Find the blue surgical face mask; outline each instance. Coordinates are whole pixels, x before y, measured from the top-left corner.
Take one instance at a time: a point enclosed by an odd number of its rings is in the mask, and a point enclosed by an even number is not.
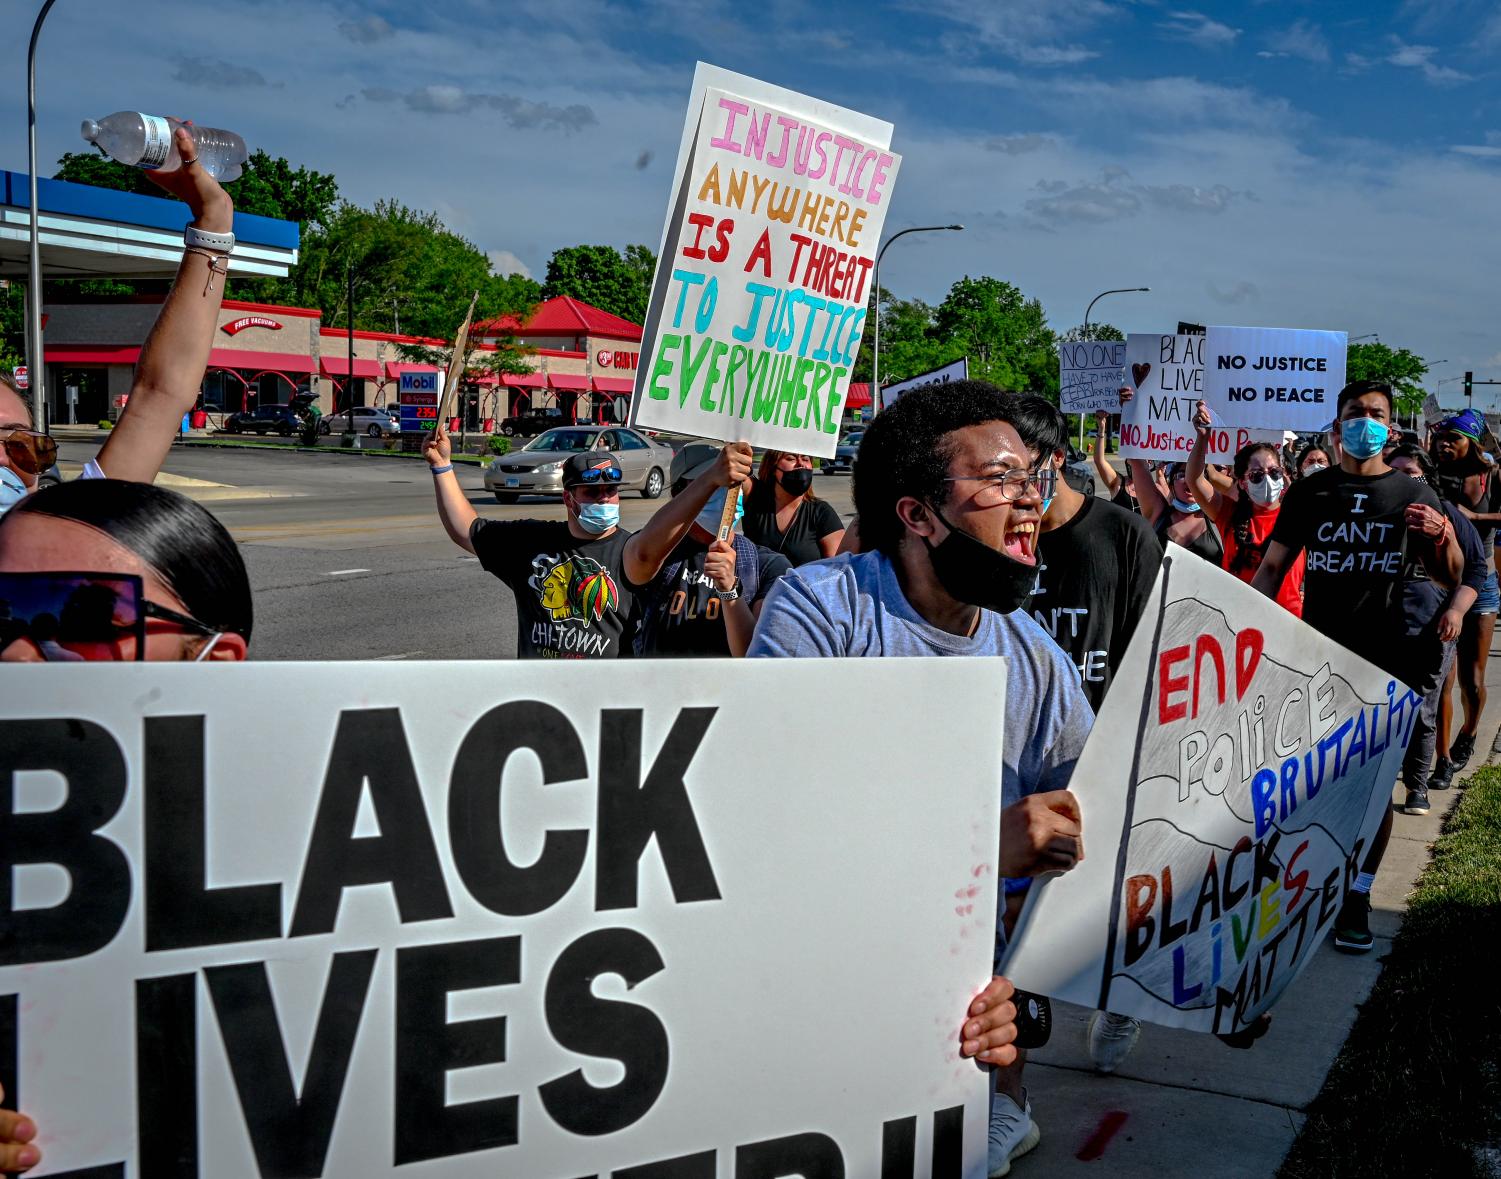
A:
[[[0,466],[0,515],[2,515],[26,497],[28,489],[17,474],[8,467]]]
[[[1387,443],[1390,431],[1387,425],[1369,417],[1360,417],[1340,422],[1340,438],[1344,450],[1359,461],[1371,459],[1381,452]]]
[[[1201,511],[1201,505],[1196,502],[1186,502],[1174,496],[1171,500],[1173,507],[1179,511],[1185,513],[1195,513]]]
[[[582,528],[594,535],[602,535],[618,525],[620,517],[619,503],[588,503],[578,505],[577,520]]]
[[[714,492],[696,518],[696,523],[708,533],[717,537],[724,511],[728,489],[721,487]],[[734,528],[738,530],[744,511],[743,496],[737,496],[737,501],[734,518]]]

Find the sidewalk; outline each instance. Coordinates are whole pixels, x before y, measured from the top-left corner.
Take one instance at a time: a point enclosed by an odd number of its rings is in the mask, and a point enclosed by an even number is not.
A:
[[[1327,1074],[1376,979],[1402,919],[1408,893],[1428,862],[1432,843],[1460,791],[1433,793],[1433,811],[1424,818],[1397,814],[1395,830],[1373,893],[1372,927],[1377,947],[1367,955],[1345,955],[1325,944],[1304,975],[1274,1010],[1272,1030],[1251,1050],[1232,1050],[1207,1036],[1145,1024],[1135,1050],[1116,1074],[1104,1077],[1093,1072],[1085,1046],[1086,1009],[1055,1003],[1051,1043],[1031,1055],[1025,1079],[1042,1138],[1039,1147],[1013,1165],[1018,1179],[1105,1173],[1123,1179],[1187,1176],[1212,1173],[1219,1179],[1269,1179],[1276,1174]],[[1501,656],[1494,645],[1487,678],[1489,697],[1466,776],[1493,758],[1501,741]],[[1405,793],[1399,783],[1393,798],[1399,802]]]

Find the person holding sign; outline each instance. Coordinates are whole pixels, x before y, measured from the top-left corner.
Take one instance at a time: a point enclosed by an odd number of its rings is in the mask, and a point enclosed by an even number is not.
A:
[[[21,1113],[0,1108],[0,1172],[26,1172],[41,1162],[42,1152],[34,1143],[38,1128],[32,1119]],[[961,1037],[968,1037],[966,1045],[973,1044],[977,1047],[974,1053],[966,1051],[966,1056],[979,1054],[981,1037],[989,1034],[977,1019],[961,1031]],[[971,1012],[976,1016],[983,1015],[991,992],[987,991],[974,1001],[980,1010]],[[0,1085],[0,1101],[4,1101],[4,1088]],[[1002,994],[1002,988],[996,988],[995,994]],[[1009,990],[1003,995],[1009,1002]]]
[[[781,554],[794,566],[837,555],[846,529],[837,512],[827,503],[816,498],[811,490],[813,470],[809,456],[770,449],[763,457],[756,480],[745,502],[744,532],[751,540]]]
[[[1251,581],[1263,559],[1289,481],[1277,447],[1269,442],[1250,442],[1234,455],[1235,494],[1220,491],[1206,476],[1206,460],[1212,423],[1205,402],[1199,401],[1193,420],[1198,434],[1187,467],[1188,480],[1196,497],[1224,539],[1224,568],[1244,581]],[[1291,613],[1301,618],[1304,560],[1300,554],[1282,585],[1276,600]]]
[[[1253,588],[1274,599],[1299,556],[1306,554],[1303,621],[1411,687],[1423,682],[1426,668],[1404,666],[1401,647],[1392,640],[1405,632],[1401,595],[1404,565],[1409,556],[1422,561],[1434,583],[1447,589],[1459,584],[1464,558],[1432,489],[1391,469],[1383,457],[1393,413],[1393,392],[1385,382],[1366,380],[1345,385],[1338,396],[1334,437],[1341,451],[1340,465],[1298,481],[1286,494]],[[1369,952],[1374,942],[1369,928],[1370,890],[1392,830],[1390,807],[1334,924],[1336,947],[1352,953]]]
[[[1044,476],[1012,423],[1019,413],[1015,399],[987,382],[967,380],[912,391],[878,415],[863,437],[855,472],[855,498],[862,550],[787,572],[768,598],[749,651],[751,657],[1004,656],[1008,661],[1008,688],[1003,730],[1002,814],[997,869],[1006,880],[1006,900],[996,927],[1000,948],[1031,876],[1071,869],[1083,856],[1081,816],[1067,785],[1094,718],[1074,667],[1024,609],[1037,580],[1036,542],[1042,513],[1039,485]],[[1040,1137],[1021,1078],[1021,1058],[1013,1069],[998,1073],[990,1124],[989,1175],[1005,1174],[1012,1160],[1034,1148]]]

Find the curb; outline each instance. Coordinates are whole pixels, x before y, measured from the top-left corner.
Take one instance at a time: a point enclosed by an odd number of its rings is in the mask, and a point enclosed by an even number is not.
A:
[[[205,440],[174,441],[173,447],[195,448],[244,449],[275,452],[368,457],[423,461],[423,456],[419,453],[358,448],[286,446],[229,441]],[[478,466],[483,464],[489,456],[465,455],[452,455],[450,461]]]

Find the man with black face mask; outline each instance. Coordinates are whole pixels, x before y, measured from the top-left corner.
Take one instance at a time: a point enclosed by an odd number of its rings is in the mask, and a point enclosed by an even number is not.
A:
[[[1040,518],[1039,474],[1012,422],[1016,399],[984,381],[961,381],[910,392],[878,415],[863,437],[853,476],[862,550],[786,572],[765,601],[749,656],[1005,656],[1008,660],[1007,705],[997,724],[1003,733],[1002,811],[998,863],[1006,894],[997,928],[998,954],[1029,877],[1072,868],[1084,852],[1078,805],[1067,786],[1094,718],[1074,666],[1023,608],[1037,580],[1035,545]],[[991,1116],[989,1175],[1001,1175],[1040,1139],[1017,1065],[999,1072]],[[914,723],[942,722],[942,701],[913,701]]]

